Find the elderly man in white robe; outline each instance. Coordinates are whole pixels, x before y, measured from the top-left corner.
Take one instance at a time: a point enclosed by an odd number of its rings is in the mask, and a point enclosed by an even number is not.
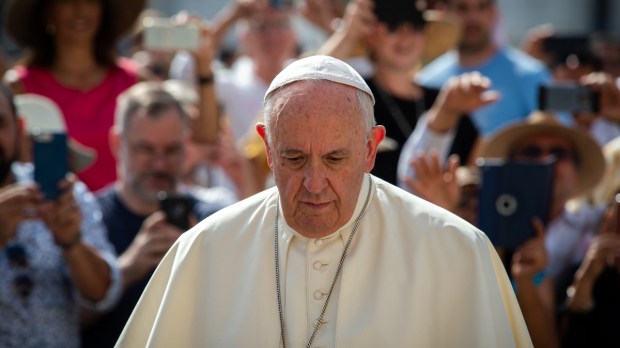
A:
[[[485,234],[458,217],[368,174],[373,167],[377,147],[385,135],[385,129],[374,122],[373,109],[374,97],[362,78],[347,64],[328,56],[312,56],[292,63],[274,79],[265,96],[265,121],[255,127],[265,142],[269,165],[274,171],[276,186],[220,211],[201,222],[180,238],[161,262],[117,343],[119,347],[394,347],[530,347],[531,343],[522,315],[502,264]]]

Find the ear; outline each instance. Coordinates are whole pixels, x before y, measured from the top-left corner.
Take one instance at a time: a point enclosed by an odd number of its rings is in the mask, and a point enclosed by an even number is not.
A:
[[[112,126],[109,130],[108,135],[110,148],[113,155],[118,162],[119,159],[119,154],[121,143],[121,136],[116,127]]]
[[[269,166],[273,171],[273,159],[270,146],[267,138],[266,131],[266,127],[264,123],[260,122],[258,122],[256,126],[256,130],[260,137],[262,138],[265,145],[267,160]]]
[[[380,126],[374,126],[371,131],[370,136],[367,142],[367,150],[365,162],[365,171],[370,172],[374,166],[375,162],[378,145],[383,141],[385,137],[386,131],[384,127],[379,125]]]

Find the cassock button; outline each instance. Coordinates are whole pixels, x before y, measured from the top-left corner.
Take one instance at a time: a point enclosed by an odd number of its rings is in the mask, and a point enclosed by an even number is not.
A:
[[[315,239],[315,241],[314,242],[317,247],[318,247],[322,246],[324,242],[323,241],[322,239]]]
[[[324,294],[321,290],[316,290],[313,294],[314,299],[317,300],[321,300],[323,298]]]
[[[321,270],[323,266],[323,264],[319,261],[315,261],[313,264],[313,268],[316,270]]]

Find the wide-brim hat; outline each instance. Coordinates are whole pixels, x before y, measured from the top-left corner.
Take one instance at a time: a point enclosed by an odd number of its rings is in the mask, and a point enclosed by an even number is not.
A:
[[[46,0],[9,0],[6,4],[4,13],[7,33],[17,42],[22,45],[30,45],[37,41],[37,35],[40,35],[32,24],[34,20],[39,22],[39,18],[35,18],[36,10],[42,6],[45,6]],[[112,30],[115,37],[119,37],[128,32],[133,28],[134,23],[144,8],[145,4],[145,0],[100,0],[108,6],[109,15],[111,19]]]
[[[25,121],[25,130],[27,134],[39,133],[67,133],[67,129],[64,120],[62,112],[54,101],[44,96],[33,94],[19,94],[14,97],[18,115]],[[86,169],[92,165],[96,158],[96,150],[88,147],[69,137],[68,139],[69,155],[69,167],[72,172],[77,173]]]
[[[552,114],[536,111],[529,116],[524,122],[508,126],[497,132],[484,142],[480,155],[482,157],[495,157],[505,159],[509,157],[513,146],[519,141],[526,137],[538,135],[556,135],[561,136],[571,141],[579,157],[579,181],[576,185],[572,197],[589,194],[601,179],[606,166],[604,157],[600,146],[589,134],[584,131],[562,125]]]
[[[424,17],[426,21],[426,25],[424,29],[425,39],[422,54],[422,63],[426,64],[448,51],[456,47],[458,41],[460,36],[461,29],[455,18],[449,14],[442,11],[434,10],[424,10]]]

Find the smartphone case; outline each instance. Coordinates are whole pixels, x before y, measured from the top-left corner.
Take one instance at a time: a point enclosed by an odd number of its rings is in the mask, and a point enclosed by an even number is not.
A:
[[[540,218],[545,225],[547,223],[551,200],[555,160],[551,159],[543,163],[521,162],[485,159],[477,162],[481,173],[481,184],[479,188],[479,203],[478,216],[479,228],[486,233],[493,244],[508,250],[513,250],[535,235],[532,219],[536,217]]]
[[[160,202],[160,208],[165,214],[167,223],[178,227],[183,231],[187,231],[189,228],[189,217],[192,207],[192,203],[191,198],[185,195],[170,195],[163,192],[157,195]]]
[[[60,192],[58,185],[59,181],[65,177],[68,171],[68,154],[67,135],[64,133],[41,133],[32,135],[33,145],[34,178],[46,200],[54,200],[59,196]]]

